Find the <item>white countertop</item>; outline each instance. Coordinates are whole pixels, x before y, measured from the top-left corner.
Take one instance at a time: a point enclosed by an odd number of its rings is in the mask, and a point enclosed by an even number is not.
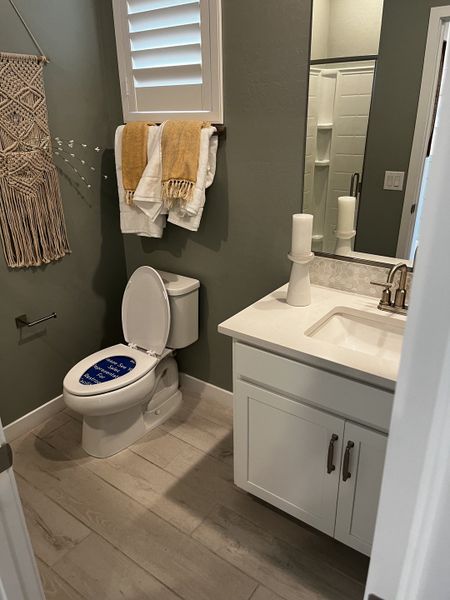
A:
[[[307,307],[293,307],[286,303],[287,284],[285,285],[222,323],[218,327],[219,332],[238,340],[314,366],[388,390],[394,390],[398,371],[398,364],[383,358],[344,348],[304,335],[307,330],[336,307],[346,307],[384,316],[388,319],[406,321],[404,316],[383,312],[377,309],[378,300],[370,297],[319,286],[311,285],[311,305]]]

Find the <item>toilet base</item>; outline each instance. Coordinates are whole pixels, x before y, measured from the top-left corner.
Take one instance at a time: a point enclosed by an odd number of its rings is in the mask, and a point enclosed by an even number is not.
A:
[[[87,454],[97,458],[107,458],[127,448],[148,432],[162,423],[178,410],[182,401],[182,394],[179,389],[152,411],[143,412],[142,404],[112,415],[84,417],[82,429],[82,447]]]
[[[147,432],[169,419],[179,408],[182,402],[182,394],[179,389],[160,404],[153,410],[149,410],[144,413],[144,420],[146,432]]]

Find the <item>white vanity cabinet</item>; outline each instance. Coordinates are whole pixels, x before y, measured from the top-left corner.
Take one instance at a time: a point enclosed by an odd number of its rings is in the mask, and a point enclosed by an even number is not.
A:
[[[339,481],[339,469],[344,431],[344,421],[326,413],[241,381],[236,383],[235,396],[235,480],[237,485],[273,504],[330,535],[334,534],[336,509]],[[330,470],[326,468],[328,453],[330,457]]]
[[[234,449],[235,483],[240,487],[348,545],[366,554],[370,554],[382,477],[392,399],[392,393],[235,341],[234,346]]]
[[[381,485],[387,441],[387,436],[379,432],[374,431],[346,420],[344,436],[335,531],[333,536],[340,541],[368,555],[371,549]]]

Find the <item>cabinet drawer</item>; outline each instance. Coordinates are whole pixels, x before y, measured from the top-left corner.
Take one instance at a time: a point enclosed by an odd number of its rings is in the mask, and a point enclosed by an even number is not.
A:
[[[393,394],[353,380],[283,357],[235,341],[234,346],[234,377],[238,380],[247,380],[288,395],[308,404],[316,406],[343,417],[387,432],[389,427],[393,398]]]

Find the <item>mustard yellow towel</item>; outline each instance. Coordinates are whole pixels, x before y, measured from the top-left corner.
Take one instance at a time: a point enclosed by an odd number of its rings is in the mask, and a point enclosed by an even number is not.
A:
[[[210,124],[201,121],[173,120],[165,122],[163,130],[161,144],[162,168],[162,195],[165,206],[170,209],[177,200],[183,205],[191,202],[194,186],[196,182],[198,170],[200,145],[200,134],[201,128]]]
[[[126,203],[130,205],[133,203],[133,195],[140,180],[148,161],[147,152],[147,148],[148,126],[155,124],[144,122],[130,122],[125,125],[122,138],[122,169],[123,185],[125,192]]]

